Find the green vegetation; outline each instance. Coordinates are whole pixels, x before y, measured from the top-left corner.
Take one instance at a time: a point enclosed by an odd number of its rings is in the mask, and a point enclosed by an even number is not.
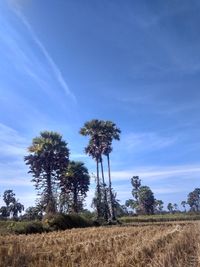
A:
[[[84,165],[84,163],[80,162],[71,161],[69,164],[66,174],[61,178],[60,186],[61,190],[60,201],[60,207],[61,211],[63,211],[63,207],[68,206],[68,211],[73,213],[77,213],[83,210],[83,201],[87,194],[86,194],[89,189],[90,180],[90,176],[89,175],[88,170]]]
[[[32,234],[36,233],[49,232],[53,231],[70,229],[75,228],[83,228],[93,226],[95,225],[95,222],[92,220],[76,214],[72,214],[68,215],[64,214],[57,214],[55,215],[51,215],[47,216],[41,221],[13,221],[9,220],[5,221],[0,221],[0,235],[10,234],[14,233],[15,234]]]
[[[95,225],[109,225],[118,223],[117,218],[121,218],[120,222],[124,223],[155,222],[160,222],[186,220],[200,220],[200,190],[198,187],[188,194],[187,201],[180,202],[185,212],[180,213],[177,203],[168,203],[167,207],[168,211],[164,211],[164,202],[155,198],[153,192],[150,187],[142,184],[139,176],[132,176],[131,181],[133,198],[127,200],[123,206],[117,198],[117,193],[113,190],[111,178],[110,155],[113,149],[112,145],[114,140],[120,140],[120,130],[114,122],[94,119],[85,123],[80,130],[81,135],[89,137],[88,143],[84,151],[96,161],[96,190],[92,202],[94,213],[84,209],[84,201],[87,195],[90,183],[90,177],[88,169],[83,162],[70,161],[68,144],[58,132],[46,131],[41,132],[39,136],[33,139],[31,145],[28,149],[28,154],[24,159],[29,168],[29,173],[32,174],[34,184],[39,197],[35,206],[27,208],[23,214],[24,207],[16,198],[13,190],[6,190],[2,196],[4,202],[4,206],[0,207],[0,219],[5,220],[0,223],[0,233],[5,233],[9,232],[19,234],[37,233],[81,227],[87,227]],[[106,183],[104,159],[106,161],[108,178],[108,186]]]
[[[32,144],[29,148],[29,154],[25,158],[26,165],[28,165],[30,170],[29,171],[33,176],[32,180],[35,184],[35,187],[41,197],[42,202],[46,213],[56,213],[56,207],[55,192],[57,188],[58,183],[66,170],[68,166],[69,158],[69,150],[67,147],[67,143],[63,140],[61,135],[55,132],[43,131],[45,132],[41,132],[40,136],[33,139]]]
[[[133,216],[122,217],[118,220],[123,223],[134,223],[151,222],[149,223],[156,222],[160,222],[179,221],[185,221],[200,220],[200,214],[191,213],[176,213],[174,214],[167,214],[149,215],[150,216],[145,215]]]
[[[3,195],[3,201],[5,202],[5,206],[2,206],[0,209],[0,217],[2,217],[3,219],[10,218],[8,217],[12,216],[14,220],[15,219],[17,218],[19,213],[21,214],[24,209],[24,207],[15,197],[15,192],[14,194],[13,190],[5,190],[4,194]]]

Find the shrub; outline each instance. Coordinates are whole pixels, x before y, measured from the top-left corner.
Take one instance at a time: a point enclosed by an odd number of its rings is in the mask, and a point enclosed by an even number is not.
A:
[[[11,223],[8,227],[10,231],[15,233],[16,234],[25,234],[42,233],[44,231],[42,223],[37,221],[32,221],[34,222],[15,222]]]
[[[64,230],[74,228],[81,228],[88,227],[93,225],[93,222],[90,221],[78,215],[74,214],[67,215],[63,214],[58,214],[54,215],[46,216],[43,221],[44,227],[44,229],[51,231],[58,230]]]

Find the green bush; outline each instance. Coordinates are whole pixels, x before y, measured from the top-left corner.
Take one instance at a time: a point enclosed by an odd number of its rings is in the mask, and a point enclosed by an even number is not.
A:
[[[8,227],[9,231],[10,231],[16,234],[29,234],[38,233],[42,233],[44,230],[42,223],[37,221],[32,221],[34,222],[15,222],[11,223]]]
[[[63,214],[56,214],[58,215],[54,215],[46,216],[43,221],[44,227],[44,229],[51,231],[58,230],[64,230],[74,228],[80,228],[89,227],[93,225],[93,222],[90,221],[78,215],[74,214],[67,215]]]

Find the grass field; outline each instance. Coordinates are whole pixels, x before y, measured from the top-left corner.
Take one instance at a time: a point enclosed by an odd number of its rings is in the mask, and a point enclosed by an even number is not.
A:
[[[181,213],[177,213],[173,214],[168,214],[158,215],[160,214],[152,215],[148,215],[150,216],[145,215],[135,216],[121,217],[120,220],[122,223],[135,223],[140,222],[138,223],[145,222],[160,222],[179,221],[191,221],[200,220],[200,214]]]
[[[198,266],[199,244],[200,227],[199,222],[186,222],[184,223],[163,223],[159,225],[137,226],[139,227],[129,226],[118,226],[68,230],[64,231],[31,235],[12,235],[0,236],[0,267],[33,267],[88,267],[93,266],[98,267],[102,266],[117,267],[128,267],[132,266],[145,267],[171,267]]]

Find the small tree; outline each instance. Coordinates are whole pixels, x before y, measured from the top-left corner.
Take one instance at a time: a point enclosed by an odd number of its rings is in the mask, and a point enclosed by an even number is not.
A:
[[[187,202],[189,205],[191,209],[191,211],[200,211],[200,188],[196,188],[196,189],[188,194],[188,198]]]
[[[186,208],[187,202],[186,201],[182,201],[181,204],[184,209],[184,212],[186,212]]]
[[[139,189],[138,193],[139,201],[140,208],[142,212],[149,215],[154,213],[154,209],[155,201],[154,195],[150,188],[147,186],[141,186]]]
[[[10,213],[7,206],[2,206],[0,209],[0,217],[4,218],[5,219],[9,217],[10,215]]]
[[[41,220],[43,215],[42,212],[42,211],[39,206],[33,207],[34,206],[27,208],[24,215],[23,214],[23,219],[30,220]]]
[[[9,207],[9,205],[15,202],[15,192],[14,194],[13,190],[5,190],[4,194],[3,195],[3,199],[6,205],[6,207]]]
[[[25,159],[26,165],[29,165],[30,171],[29,171],[33,176],[32,180],[35,184],[36,189],[43,200],[43,204],[45,205],[45,209],[46,213],[56,213],[56,206],[55,193],[57,189],[58,181],[60,180],[67,168],[69,159],[69,150],[67,147],[67,143],[63,140],[61,135],[55,132],[43,131],[45,132],[41,132],[40,136],[33,139],[32,144],[28,149],[30,153]]]
[[[68,198],[69,211],[77,213],[81,211],[83,208],[83,201],[87,194],[86,194],[89,189],[90,180],[90,176],[89,175],[88,170],[84,165],[84,163],[80,162],[71,161],[69,164],[66,174],[63,176],[60,183],[62,195],[62,196],[67,194]]]
[[[10,205],[10,213],[11,213],[13,218],[16,219],[18,218],[18,213],[19,213],[21,214],[24,209],[24,205],[23,205],[16,200],[15,202]]]
[[[172,203],[168,203],[167,208],[171,214],[173,211],[173,204]]]
[[[155,200],[155,212],[160,213],[162,212],[163,208],[163,204],[164,204],[162,200]]]
[[[0,210],[1,216],[4,218],[10,217],[10,216],[14,218],[15,220],[18,216],[18,213],[20,213],[24,210],[24,206],[15,198],[15,192],[14,194],[13,190],[5,190],[4,194],[3,195],[3,199],[6,205],[7,206],[2,206]]]
[[[132,204],[134,204],[134,208],[137,214],[139,211],[139,191],[141,184],[141,179],[140,181],[139,176],[133,176],[131,179],[131,183],[133,187],[132,192],[132,194],[135,200]]]
[[[178,210],[178,204],[174,203],[173,208],[174,208],[174,212],[177,212]]]
[[[135,200],[131,199],[127,200],[126,199],[125,206],[132,209],[136,211],[136,214],[139,210],[139,202]]]

